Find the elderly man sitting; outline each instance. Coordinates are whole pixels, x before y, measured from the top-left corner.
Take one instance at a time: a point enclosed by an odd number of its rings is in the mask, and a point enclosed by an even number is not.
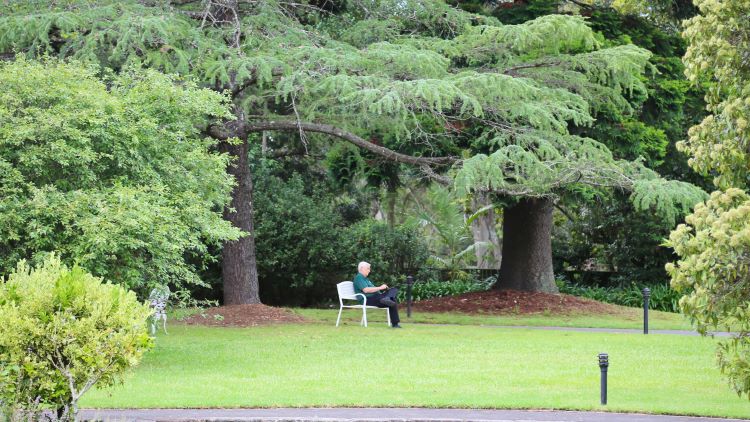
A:
[[[385,284],[376,287],[367,277],[370,272],[372,266],[368,263],[363,261],[358,264],[358,272],[353,281],[355,293],[360,293],[366,295],[366,306],[376,306],[381,308],[388,307],[392,328],[402,328],[399,324],[400,320],[398,315],[397,300],[398,288],[390,288]],[[361,304],[363,300],[359,299]]]

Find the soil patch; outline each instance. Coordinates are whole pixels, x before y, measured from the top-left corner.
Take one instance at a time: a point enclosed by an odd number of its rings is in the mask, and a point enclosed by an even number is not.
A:
[[[273,307],[260,304],[251,304],[249,305],[235,305],[216,307],[205,309],[200,313],[192,315],[182,320],[183,323],[191,325],[222,326],[244,327],[284,323],[294,323],[307,322],[307,320],[291,311],[286,309]]]
[[[417,311],[430,312],[457,312],[469,314],[526,314],[549,313],[557,315],[574,314],[606,314],[621,313],[620,307],[592,300],[564,294],[555,294],[509,290],[491,290],[482,292],[475,292],[449,297],[434,298],[413,303],[413,309]]]

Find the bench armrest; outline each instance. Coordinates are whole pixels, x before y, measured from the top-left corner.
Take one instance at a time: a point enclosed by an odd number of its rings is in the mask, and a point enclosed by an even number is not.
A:
[[[364,302],[365,300],[366,302],[366,296],[363,294],[355,294],[352,296],[341,297],[341,299],[346,300],[358,300],[357,296],[361,296]]]

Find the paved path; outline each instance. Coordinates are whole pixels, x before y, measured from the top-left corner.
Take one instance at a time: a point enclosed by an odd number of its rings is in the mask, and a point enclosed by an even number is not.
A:
[[[629,329],[605,328],[564,327],[542,326],[517,326],[495,325],[481,325],[479,326],[492,328],[523,329],[546,330],[571,331],[582,332],[624,333],[625,334],[639,334],[643,335],[643,329]],[[688,336],[701,336],[698,332],[686,330],[657,330],[649,329],[649,334],[683,335]],[[713,334],[717,337],[730,337],[732,334],[725,332],[718,332]]]
[[[264,422],[352,422],[356,421],[377,422],[457,422],[461,421],[482,422],[595,422],[603,421],[612,422],[717,422],[742,421],[738,419],[731,419],[696,417],[596,412],[561,411],[487,410],[406,408],[278,408],[276,409],[168,409],[116,410],[83,410],[79,413],[80,419],[112,421],[225,421]]]

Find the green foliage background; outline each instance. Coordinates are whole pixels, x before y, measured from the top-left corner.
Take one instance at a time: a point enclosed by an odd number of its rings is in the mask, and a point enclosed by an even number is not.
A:
[[[732,338],[720,342],[717,349],[718,362],[737,395],[750,397],[750,287],[748,273],[750,254],[748,214],[750,207],[750,198],[746,192],[750,166],[747,153],[750,134],[747,118],[750,107],[750,69],[747,59],[750,55],[750,27],[746,24],[750,11],[750,0],[717,1],[713,0],[695,0],[700,13],[684,23],[684,35],[688,41],[688,47],[683,60],[688,78],[695,84],[704,84],[708,87],[706,97],[708,116],[689,130],[689,138],[677,147],[691,155],[690,165],[701,174],[712,177],[719,190],[712,193],[710,199],[696,207],[693,213],[671,233],[668,244],[673,247],[679,258],[666,266],[672,278],[672,286],[685,294],[679,305],[701,333],[706,334],[709,329],[733,332]]]
[[[227,116],[226,99],[215,93],[159,73],[132,68],[115,77],[101,79],[96,68],[76,63],[66,64],[50,58],[40,63],[21,59],[0,64],[0,242],[0,274],[10,272],[19,259],[34,259],[56,250],[68,262],[75,262],[95,274],[143,293],[154,284],[202,284],[197,272],[204,262],[213,260],[207,246],[238,237],[240,233],[221,218],[221,210],[228,200],[233,181],[225,174],[228,157],[212,152],[214,142],[201,136],[199,128],[214,119]]]

